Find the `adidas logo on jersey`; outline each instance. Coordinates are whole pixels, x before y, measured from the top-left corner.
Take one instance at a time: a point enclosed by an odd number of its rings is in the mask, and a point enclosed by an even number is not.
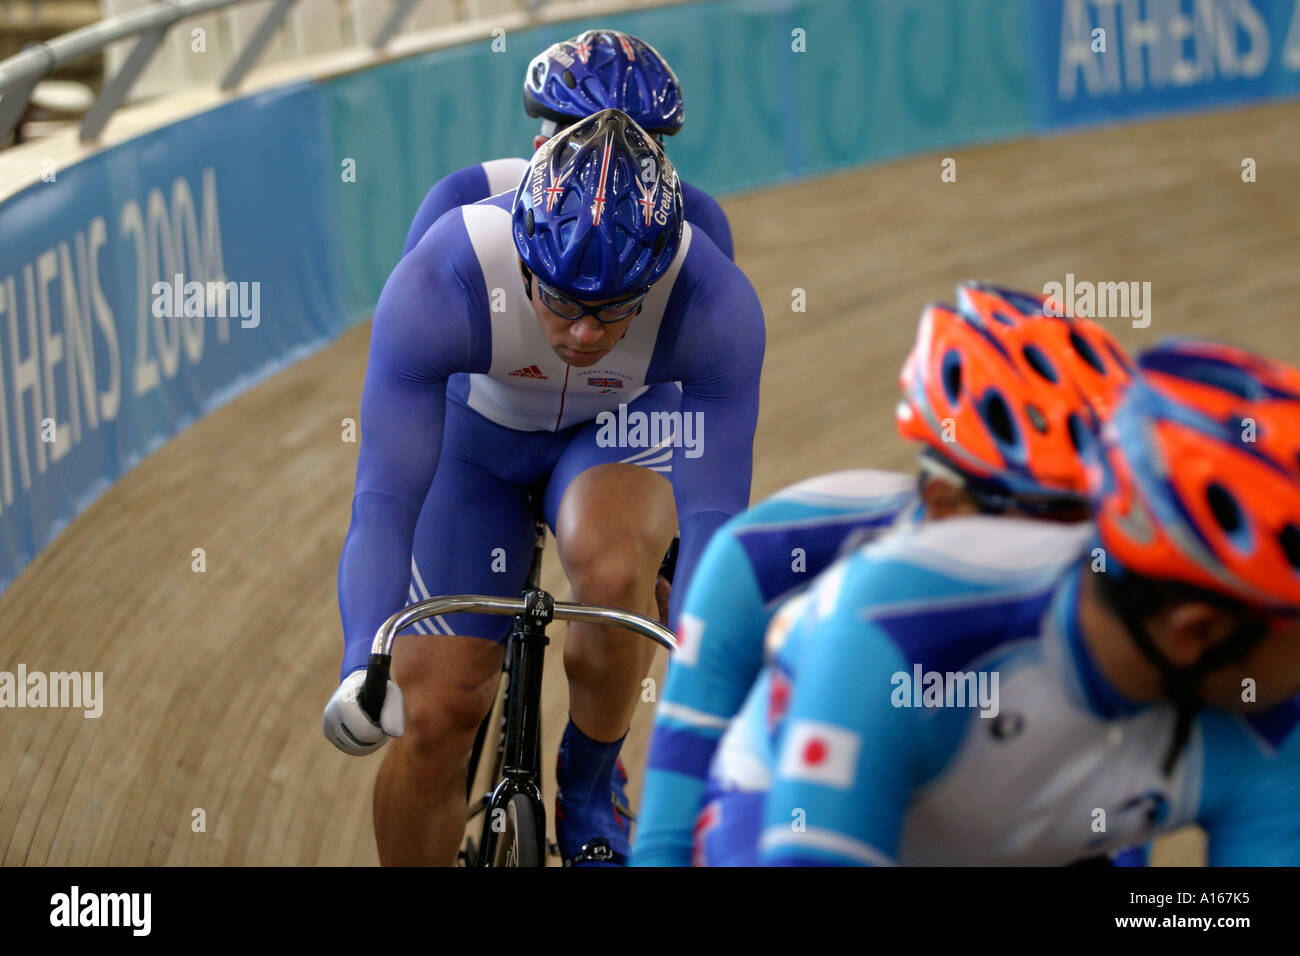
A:
[[[542,372],[538,366],[533,365],[528,367],[517,369],[508,373],[511,376],[538,379],[546,379],[549,377]]]

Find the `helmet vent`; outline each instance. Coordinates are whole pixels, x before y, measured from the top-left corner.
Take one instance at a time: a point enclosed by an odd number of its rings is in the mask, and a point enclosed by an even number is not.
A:
[[[1293,524],[1288,523],[1278,535],[1278,541],[1288,561],[1295,569],[1300,570],[1300,530]]]
[[[960,354],[954,350],[947,353],[944,357],[942,371],[942,377],[945,393],[949,404],[955,405],[961,393],[962,385],[962,366]]]
[[[992,315],[995,320],[1006,326],[1014,326],[1015,322],[1004,313],[998,310],[992,310]]]
[[[1071,328],[1069,335],[1070,343],[1083,360],[1099,374],[1106,374],[1106,369],[1101,358],[1090,343],[1078,333],[1077,329]]]
[[[561,80],[568,89],[574,89],[577,85],[577,81],[572,72],[567,68],[561,72]]]
[[[1258,386],[1247,373],[1235,368],[1219,369],[1212,367],[1193,368],[1187,376],[1190,380],[1213,386],[1229,392],[1242,400],[1249,401],[1256,398],[1258,394]]]
[[[1039,298],[1010,289],[996,288],[994,289],[1002,298],[1025,316],[1044,316],[1044,303]]]
[[[656,258],[662,253],[667,241],[668,233],[667,228],[659,232],[654,242],[653,249],[653,254]]]
[[[529,209],[526,216],[525,225],[525,230],[528,237],[533,238],[535,234],[535,215],[533,209]]]
[[[1025,409],[1027,417],[1035,429],[1041,434],[1046,433],[1048,425],[1046,419],[1038,406],[1031,402],[1026,404]]]
[[[1010,411],[1003,396],[999,392],[991,391],[985,400],[984,415],[986,423],[995,436],[1004,444],[1013,445],[1017,440],[1017,434],[1012,420]]]
[[[1070,412],[1067,421],[1067,429],[1075,452],[1082,455],[1091,447],[1091,435],[1087,426],[1077,412]]]
[[[1228,490],[1218,483],[1210,483],[1206,490],[1206,499],[1214,518],[1224,532],[1230,536],[1236,535],[1242,526],[1242,516],[1240,508],[1235,499]]]
[[[1036,345],[1028,344],[1022,349],[1022,353],[1029,364],[1041,377],[1054,384],[1059,380],[1056,370],[1045,354]]]

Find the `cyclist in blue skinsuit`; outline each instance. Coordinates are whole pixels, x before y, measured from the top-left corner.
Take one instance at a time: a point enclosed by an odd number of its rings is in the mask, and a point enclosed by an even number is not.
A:
[[[818,581],[781,654],[794,676],[789,712],[775,722],[775,779],[764,810],[761,858],[770,865],[953,864],[1062,864],[1196,822],[1206,830],[1211,865],[1300,865],[1300,652],[1295,615],[1300,612],[1300,371],[1233,347],[1176,339],[1140,356],[1141,373],[1105,429],[1094,479],[1095,529],[959,518],[880,541],[839,562]]]
[[[560,130],[602,109],[613,108],[626,112],[663,146],[663,137],[677,134],[684,122],[683,96],[672,68],[654,48],[635,36],[612,30],[591,30],[552,46],[531,61],[524,80],[524,106],[529,116],[543,119],[542,131],[533,141],[534,150]],[[408,230],[403,254],[408,253],[437,219],[447,211],[516,188],[529,162],[524,158],[502,158],[454,171],[437,182],[427,193]],[[718,202],[702,190],[682,181],[685,220],[704,232],[730,260],[735,258],[729,223]]]
[[[1070,431],[1110,408],[1129,376],[1130,363],[1117,342],[1097,323],[1044,316],[1044,298],[974,282],[957,287],[957,308],[932,307],[922,314],[915,346],[904,365],[898,427],[905,437],[922,443],[921,478],[866,470],[817,477],[785,490],[728,523],[712,541],[690,589],[679,625],[679,642],[657,712],[634,856],[636,865],[686,865],[692,860],[692,830],[706,805],[725,798],[728,807],[710,806],[702,818],[714,864],[752,862],[766,773],[750,773],[756,761],[745,752],[755,747],[739,729],[718,754],[719,740],[754,684],[763,661],[763,637],[777,605],[825,569],[849,539],[859,540],[931,518],[1020,508],[1067,521],[1083,518],[1084,467]],[[1025,409],[1034,406],[1044,427],[1040,432]],[[1007,427],[1024,437],[1007,442]]]
[[[708,238],[683,221],[676,172],[652,138],[620,111],[606,110],[570,127],[539,148],[516,194],[493,197],[442,216],[391,274],[376,309],[362,409],[362,437],[351,523],[338,572],[345,645],[340,686],[323,714],[326,737],[348,753],[369,753],[396,735],[375,785],[375,828],[382,862],[453,862],[463,829],[466,756],[497,685],[508,619],[481,615],[449,615],[429,622],[438,639],[398,641],[380,727],[370,722],[356,702],[371,639],[381,621],[405,604],[438,593],[518,594],[532,554],[531,493],[540,493],[575,600],[654,614],[654,577],[673,530],[680,526],[679,574],[687,581],[712,531],[747,504],[764,337],[761,309],[751,284]],[[628,825],[612,801],[616,759],[654,650],[650,643],[610,628],[571,624],[564,646],[572,715],[564,734],[556,833],[566,862],[619,862],[626,856]]]
[[[684,122],[684,102],[678,79],[667,62],[654,48],[637,37],[614,30],[591,30],[552,46],[531,61],[523,85],[524,108],[528,115],[542,120],[542,131],[533,141],[534,151],[560,130],[602,109],[615,108],[626,112],[663,147],[664,137],[677,134]],[[447,174],[428,191],[409,228],[403,254],[409,253],[439,217],[453,208],[474,203],[517,187],[529,164],[525,158],[494,159]],[[701,189],[681,181],[684,216],[693,227],[705,233],[729,259],[735,260],[730,225],[719,203]],[[614,798],[622,817],[627,815],[626,772],[621,761],[616,761]],[[657,582],[658,614],[662,618],[669,585],[663,578]],[[561,749],[562,762],[568,747]]]

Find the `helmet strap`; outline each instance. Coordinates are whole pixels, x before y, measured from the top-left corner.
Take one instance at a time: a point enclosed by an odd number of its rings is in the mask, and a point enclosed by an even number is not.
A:
[[[937,478],[964,489],[968,487],[970,483],[969,476],[950,464],[937,452],[928,446],[924,446],[918,455],[918,468],[923,476]]]
[[[939,452],[928,446],[920,452],[919,461],[920,472],[925,476],[939,478],[963,489],[971,498],[982,515],[1004,515],[1013,507],[1035,517],[1051,518],[1062,509],[1073,506],[1074,502],[1063,496],[1056,500],[1035,503],[1000,486],[994,481],[977,477],[948,462]]]

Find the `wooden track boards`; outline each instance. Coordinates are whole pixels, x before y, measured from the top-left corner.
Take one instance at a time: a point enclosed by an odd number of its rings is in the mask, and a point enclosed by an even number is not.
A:
[[[357,445],[341,442],[342,419],[357,417],[368,337],[366,325],[186,430],[116,484],[50,546],[0,599],[0,669],[105,671],[105,711],[97,721],[68,710],[0,711],[0,864],[363,864],[375,862],[369,790],[380,759],[344,757],[323,740],[320,712],[335,684],[341,648],[335,593],[336,567],[348,519]],[[849,467],[911,468],[911,451],[895,436],[892,419],[897,372],[925,300],[950,299],[955,282],[974,276],[1033,289],[1063,279],[1151,281],[1154,320],[1146,331],[1108,320],[1125,345],[1138,350],[1168,334],[1214,335],[1300,362],[1295,286],[1300,242],[1300,104],[1282,104],[921,156],[726,200],[739,259],[760,292],[769,336],[752,492],[756,499],[809,474]],[[567,708],[559,628],[548,657],[545,761],[549,772]],[[636,799],[651,706],[641,706],[625,754]],[[1161,849],[1165,860],[1194,861],[1201,852],[1194,834]],[[957,182],[939,181],[943,155],[957,158]],[[564,594],[553,552],[543,583]],[[1258,183],[1240,180],[1245,156],[1258,162]],[[194,548],[206,549],[206,573],[190,570]],[[191,832],[193,809],[206,810],[206,833]],[[790,310],[795,288],[806,292],[807,312]]]

